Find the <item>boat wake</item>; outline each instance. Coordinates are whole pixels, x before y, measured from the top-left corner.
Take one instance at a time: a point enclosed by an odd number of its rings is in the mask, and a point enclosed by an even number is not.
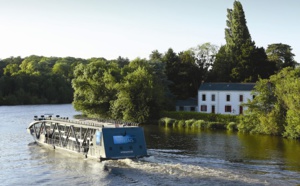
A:
[[[257,178],[250,177],[240,173],[238,173],[233,170],[226,169],[221,167],[217,168],[208,166],[204,163],[204,159],[191,157],[192,156],[174,154],[178,150],[168,150],[160,149],[156,150],[150,149],[148,153],[152,156],[136,160],[127,159],[115,161],[109,161],[105,162],[105,166],[110,174],[111,176],[118,177],[120,182],[125,183],[128,185],[196,185],[220,184],[225,185],[265,185],[268,183]],[[118,180],[114,178],[113,180]],[[114,182],[113,184],[118,184]]]

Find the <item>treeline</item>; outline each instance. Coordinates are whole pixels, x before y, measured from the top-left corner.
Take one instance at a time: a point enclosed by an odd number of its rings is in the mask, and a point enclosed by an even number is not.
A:
[[[73,90],[71,85],[71,81],[73,78],[73,71],[76,65],[80,63],[86,63],[86,61],[69,57],[65,58],[49,57],[37,56],[33,55],[25,58],[15,57],[0,60],[0,105],[11,105],[34,104],[70,103],[73,101]]]

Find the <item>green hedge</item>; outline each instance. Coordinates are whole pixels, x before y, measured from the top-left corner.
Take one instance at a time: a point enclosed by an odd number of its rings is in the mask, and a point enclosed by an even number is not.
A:
[[[164,125],[167,127],[171,126],[176,127],[196,128],[203,129],[210,129],[227,130],[234,131],[232,130],[237,130],[237,125],[236,125],[238,118],[237,116],[229,115],[213,114],[209,114],[193,112],[184,112],[166,111],[162,113],[164,117],[159,120],[159,124]]]
[[[160,119],[159,122],[160,125],[164,125],[167,127],[171,127],[169,126],[176,127],[190,128],[209,129],[217,129],[226,130],[226,129],[231,130],[232,128],[230,124],[230,129],[229,129],[227,123],[215,122],[207,122],[203,120],[197,120],[193,119],[187,120],[177,120],[170,118],[165,117]],[[233,123],[232,121],[231,123]]]
[[[233,122],[238,122],[238,116],[234,115],[230,115],[214,114],[210,114],[195,112],[176,111],[163,111],[161,114],[161,116],[178,120],[192,120],[190,119],[198,120],[202,120],[212,122],[228,123]]]

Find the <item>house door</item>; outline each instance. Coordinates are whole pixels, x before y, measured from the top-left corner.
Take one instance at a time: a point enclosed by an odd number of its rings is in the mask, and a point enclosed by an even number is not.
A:
[[[243,106],[240,106],[239,109],[239,114],[243,114]]]
[[[215,105],[212,105],[211,109],[211,113],[215,113]]]

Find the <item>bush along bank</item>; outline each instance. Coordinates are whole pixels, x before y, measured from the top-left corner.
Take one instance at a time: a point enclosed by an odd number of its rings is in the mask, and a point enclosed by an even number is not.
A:
[[[164,117],[159,120],[159,125],[164,125],[168,127],[172,126],[173,127],[197,128],[202,129],[223,130],[237,131],[237,123],[238,117],[236,116],[228,115],[214,114],[210,114],[191,112],[177,112],[171,111],[173,112],[164,112]]]

